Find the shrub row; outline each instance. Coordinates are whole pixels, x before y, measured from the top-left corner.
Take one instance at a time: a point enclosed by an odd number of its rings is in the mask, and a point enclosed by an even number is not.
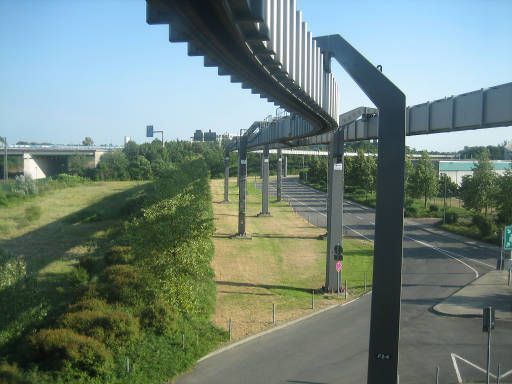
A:
[[[190,160],[177,167],[166,169],[141,201],[138,214],[132,210],[132,216],[111,241],[111,245],[102,257],[87,256],[80,260],[71,276],[78,293],[78,300],[70,305],[51,327],[34,332],[27,340],[30,355],[27,359],[36,364],[39,370],[62,380],[69,377],[78,382],[88,382],[93,379],[110,380],[124,370],[117,367],[121,363],[115,356],[131,353],[147,361],[144,369],[151,370],[154,351],[150,357],[136,351],[139,344],[148,347],[147,340],[163,337],[171,350],[180,344],[178,334],[194,332],[197,338],[199,333],[212,334],[212,327],[208,321],[214,307],[215,289],[210,262],[213,256],[213,244],[211,238],[213,227],[208,170],[203,160]],[[184,360],[183,356],[159,365],[163,372],[151,372],[151,377],[159,376],[159,382],[168,379],[170,375],[185,369],[206,350],[198,343]],[[207,345],[219,339],[223,334],[213,332],[215,336]]]

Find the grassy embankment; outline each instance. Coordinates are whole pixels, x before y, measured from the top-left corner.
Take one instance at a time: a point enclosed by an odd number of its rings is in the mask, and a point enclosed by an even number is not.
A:
[[[149,184],[123,183],[96,183],[78,188],[62,190],[32,199],[28,204],[39,206],[38,214],[29,213],[27,217],[24,203],[1,210],[0,221],[8,231],[3,232],[0,244],[0,304],[4,310],[0,313],[0,357],[0,382],[19,383],[148,383],[163,382],[192,366],[195,361],[213,348],[226,337],[224,332],[213,327],[208,320],[213,309],[215,295],[210,260],[213,255],[211,199],[205,164],[201,161],[190,161],[162,173],[162,177]]]
[[[312,291],[316,289],[315,300],[315,311],[344,301],[343,295],[325,295],[318,292],[324,282],[326,240],[319,240],[319,236],[325,233],[325,229],[314,227],[292,211],[286,202],[270,201],[270,217],[256,217],[261,208],[261,192],[255,188],[251,178],[248,183],[247,220],[247,232],[252,236],[251,240],[230,239],[237,229],[238,196],[235,178],[230,180],[230,200],[228,204],[223,203],[223,180],[211,180],[216,231],[214,236],[215,254],[213,265],[217,282],[217,300],[214,322],[220,327],[226,328],[230,317],[232,321],[233,340],[239,339],[273,326],[272,321],[272,304],[276,304],[278,324],[312,313],[311,305]],[[372,276],[373,244],[363,240],[348,238],[344,241],[345,258],[344,263],[343,280],[348,279],[349,300],[363,293],[365,271],[369,282]]]

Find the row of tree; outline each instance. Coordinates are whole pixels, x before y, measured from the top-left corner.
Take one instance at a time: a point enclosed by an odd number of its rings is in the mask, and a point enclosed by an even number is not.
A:
[[[69,173],[78,175],[98,180],[147,180],[159,175],[166,168],[169,163],[177,164],[186,160],[200,157],[204,159],[212,177],[220,177],[224,172],[223,153],[223,148],[215,143],[176,141],[169,141],[162,146],[161,141],[155,140],[150,143],[138,144],[132,141],[128,142],[123,149],[106,153],[101,157],[97,166],[91,169],[87,158],[83,156],[76,156],[70,159],[68,166]]]
[[[504,175],[500,176],[494,170],[490,160],[488,151],[484,149],[477,157],[478,161],[473,171],[473,175],[464,176],[460,187],[445,174],[438,175],[437,167],[426,151],[422,152],[421,156],[414,164],[409,155],[405,160],[405,189],[407,198],[421,198],[426,209],[429,200],[437,196],[458,197],[462,200],[464,207],[476,214],[487,216],[494,208],[497,213],[496,217],[499,223],[512,223],[512,170],[507,171]],[[368,194],[375,192],[377,164],[375,154],[366,154],[360,149],[356,157],[345,157],[345,184],[347,188],[355,188],[363,190]],[[307,176],[304,172],[301,177],[309,182],[325,188],[327,184],[327,159],[314,158],[308,165]]]

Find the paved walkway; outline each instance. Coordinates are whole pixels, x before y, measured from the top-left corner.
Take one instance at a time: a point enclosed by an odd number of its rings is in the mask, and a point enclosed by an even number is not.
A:
[[[482,316],[482,309],[487,306],[491,306],[495,308],[495,314],[497,319],[506,320],[512,320],[512,286],[507,286],[508,275],[508,271],[498,271],[494,270],[487,273],[461,289],[434,307],[434,311],[444,314],[455,316]]]

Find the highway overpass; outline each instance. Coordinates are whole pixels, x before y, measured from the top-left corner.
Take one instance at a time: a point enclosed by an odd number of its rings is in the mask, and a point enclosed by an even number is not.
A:
[[[77,157],[81,158],[85,167],[92,168],[96,167],[102,155],[115,149],[120,149],[120,147],[103,147],[81,146],[12,146],[7,149],[8,161],[8,172],[10,177],[19,175],[23,175],[35,179],[40,179],[68,172],[69,168],[70,160]]]

